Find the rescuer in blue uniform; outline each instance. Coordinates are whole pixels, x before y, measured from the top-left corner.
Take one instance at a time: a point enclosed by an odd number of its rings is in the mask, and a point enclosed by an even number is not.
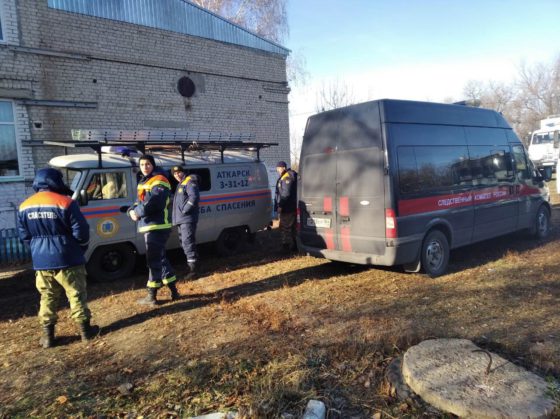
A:
[[[199,202],[200,198],[199,187],[199,180],[197,174],[186,174],[184,169],[180,166],[173,166],[172,173],[178,183],[173,201],[172,224],[178,226],[178,231],[182,247],[187,258],[187,262],[189,269],[186,279],[193,279],[196,275],[198,256],[196,249],[196,229],[199,216]]]
[[[56,169],[46,168],[38,171],[33,182],[33,189],[37,192],[20,205],[18,216],[18,231],[21,239],[30,245],[34,270],[36,271],[36,286],[41,296],[38,318],[44,330],[39,344],[45,348],[54,347],[55,339],[54,335],[58,304],[65,293],[70,305],[71,317],[79,324],[82,341],[86,341],[99,334],[99,327],[90,325],[91,314],[87,304],[85,259],[84,254],[89,242],[89,227],[76,202],[69,197],[73,192],[64,184],[62,173]]]
[[[180,297],[175,284],[176,276],[167,258],[166,251],[166,243],[169,237],[172,226],[168,207],[170,199],[170,184],[167,178],[155,171],[155,161],[152,155],[142,155],[139,160],[139,164],[142,175],[138,183],[138,200],[127,212],[131,219],[138,222],[138,231],[144,234],[146,249],[146,258],[149,271],[149,278],[147,284],[148,294],[145,298],[138,301],[139,304],[148,305],[157,305],[157,290],[166,284],[171,292],[171,299],[175,300]]]
[[[297,251],[296,234],[297,187],[297,173],[291,169],[287,168],[287,164],[283,161],[278,161],[276,169],[279,176],[276,184],[275,195],[275,209],[279,215],[279,225],[281,232],[281,240],[283,249],[287,251]]]

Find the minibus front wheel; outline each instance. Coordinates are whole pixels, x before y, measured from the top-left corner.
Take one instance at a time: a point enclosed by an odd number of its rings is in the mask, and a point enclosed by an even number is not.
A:
[[[421,259],[422,267],[425,273],[432,278],[440,276],[446,273],[448,265],[450,252],[448,239],[444,233],[439,230],[431,230],[426,236],[422,244],[421,255]]]
[[[110,282],[125,277],[130,276],[134,270],[136,262],[136,252],[132,245],[125,243],[119,243],[110,245],[100,246],[95,249],[86,266],[88,274],[96,281],[105,282]]]
[[[550,229],[550,213],[548,209],[545,205],[541,205],[537,211],[532,231],[533,236],[538,239],[545,239],[549,235]]]

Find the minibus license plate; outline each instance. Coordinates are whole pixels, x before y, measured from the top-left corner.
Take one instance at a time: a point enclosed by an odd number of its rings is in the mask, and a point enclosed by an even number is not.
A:
[[[331,224],[331,219],[327,218],[314,218],[311,217],[307,218],[307,226],[311,227],[326,228],[330,228]]]

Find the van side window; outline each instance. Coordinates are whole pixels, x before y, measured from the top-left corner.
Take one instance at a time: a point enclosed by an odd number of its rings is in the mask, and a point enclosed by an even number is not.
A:
[[[524,150],[523,146],[517,145],[512,146],[513,154],[515,165],[516,172],[519,180],[527,180],[531,179],[531,175],[529,167],[527,163],[525,150]]]
[[[486,146],[469,146],[469,152],[474,185],[494,185],[500,182],[511,181],[512,177],[511,157],[506,147]]]
[[[187,177],[190,174],[197,174],[200,180],[199,187],[199,191],[207,191],[211,189],[211,181],[210,170],[206,168],[186,168]]]
[[[104,200],[125,198],[128,197],[128,193],[126,181],[126,177],[124,172],[104,172],[102,173],[96,173],[92,175],[86,188],[87,195],[89,200]]]
[[[467,148],[463,146],[424,146],[408,147],[398,147],[399,189],[402,194],[411,194],[429,191],[448,191],[457,187],[467,186],[471,184],[472,175],[470,171]]]

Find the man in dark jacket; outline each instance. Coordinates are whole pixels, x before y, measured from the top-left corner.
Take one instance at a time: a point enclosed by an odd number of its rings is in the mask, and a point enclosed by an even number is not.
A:
[[[147,284],[148,294],[145,298],[138,301],[139,304],[148,305],[157,305],[157,290],[164,285],[168,286],[171,292],[171,299],[175,300],[180,297],[175,284],[176,276],[166,256],[166,243],[169,237],[172,226],[168,207],[170,199],[170,184],[167,178],[157,172],[154,158],[150,155],[142,155],[139,160],[140,171],[142,175],[137,185],[138,198],[135,204],[128,210],[128,214],[131,219],[138,222],[138,231],[144,234],[146,250],[146,259],[149,270],[149,278]]]
[[[47,168],[38,171],[33,183],[34,194],[20,205],[18,216],[18,230],[21,239],[30,245],[34,269],[36,273],[36,286],[41,295],[39,314],[39,320],[43,328],[43,335],[40,340],[40,345],[46,348],[54,346],[54,331],[57,320],[57,309],[60,300],[65,293],[70,304],[71,316],[79,325],[82,341],[87,341],[99,333],[99,327],[90,325],[91,314],[87,304],[85,259],[84,254],[89,241],[89,227],[76,202],[69,197],[73,192],[63,183],[62,173],[55,169]]]
[[[287,251],[297,251],[296,236],[296,221],[297,199],[297,173],[291,169],[287,168],[286,162],[279,161],[276,168],[279,177],[276,184],[275,203],[275,208],[279,216],[279,225],[281,232],[282,247]]]
[[[198,256],[196,249],[196,240],[195,236],[199,213],[199,202],[200,198],[199,187],[199,180],[197,174],[186,174],[184,169],[180,166],[176,166],[172,168],[172,174],[178,183],[173,201],[172,224],[178,226],[178,231],[182,247],[186,256],[189,269],[186,279],[193,279],[196,275]]]

